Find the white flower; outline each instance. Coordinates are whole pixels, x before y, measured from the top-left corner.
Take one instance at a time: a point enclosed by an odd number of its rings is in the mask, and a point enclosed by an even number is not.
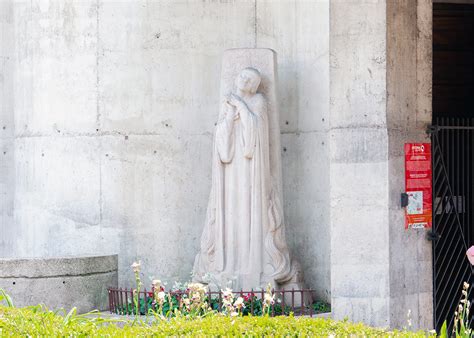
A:
[[[161,291],[159,293],[158,291],[157,297],[160,302],[164,302],[166,296],[165,292]]]
[[[201,296],[199,292],[194,292],[192,295],[192,301],[195,302],[200,302],[201,298]]]
[[[152,286],[156,289],[160,289],[161,285],[161,280],[158,280],[156,279],[152,281]]]
[[[225,289],[227,290],[221,290],[222,292],[223,298],[223,302],[226,303],[232,303],[233,301],[234,296],[232,290],[228,288]]]
[[[466,282],[464,282],[463,285],[464,289],[468,289],[469,288],[469,284]]]
[[[274,303],[274,295],[271,295],[267,293],[264,296],[264,302],[268,305],[273,305]]]
[[[207,287],[204,285],[200,283],[189,283],[187,288],[194,292],[205,293],[207,292]]]
[[[234,307],[238,308],[239,309],[246,306],[244,304],[244,299],[242,297],[238,297],[234,303]]]
[[[228,297],[233,296],[233,292],[232,289],[226,288],[226,290],[222,290],[222,293],[224,297]]]
[[[230,316],[233,317],[238,316],[238,313],[234,311],[235,312],[231,312]]]
[[[135,273],[139,273],[140,272],[141,262],[142,261],[137,261],[139,262],[134,262],[131,266],[133,270]]]

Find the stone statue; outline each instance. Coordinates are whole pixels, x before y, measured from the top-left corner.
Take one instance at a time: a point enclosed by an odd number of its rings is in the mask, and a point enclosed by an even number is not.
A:
[[[223,99],[218,121],[215,128],[213,162],[212,183],[205,226],[202,234],[200,251],[195,258],[194,271],[194,281],[214,284],[221,288],[230,286],[234,289],[250,290],[252,288],[264,287],[270,282],[274,288],[289,288],[302,289],[302,273],[298,263],[291,260],[285,238],[284,222],[281,195],[281,155],[280,150],[278,112],[276,108],[275,85],[275,53],[268,49],[239,49],[227,51],[224,57],[221,94]]]

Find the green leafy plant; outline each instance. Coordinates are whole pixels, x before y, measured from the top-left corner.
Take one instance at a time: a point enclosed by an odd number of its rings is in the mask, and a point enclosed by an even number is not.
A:
[[[453,337],[468,338],[473,337],[472,330],[469,326],[469,313],[471,304],[468,299],[469,289],[470,285],[465,281],[463,284],[463,289],[461,292],[462,296],[457,308],[454,314],[454,322],[452,334]],[[444,321],[440,331],[440,337],[445,338],[452,336],[448,334],[447,321]]]
[[[326,313],[331,311],[331,309],[330,304],[321,301],[317,301],[312,304],[313,310],[316,313]]]
[[[13,302],[10,296],[2,289],[0,289],[0,304],[4,303],[4,304],[9,307],[14,307]]]

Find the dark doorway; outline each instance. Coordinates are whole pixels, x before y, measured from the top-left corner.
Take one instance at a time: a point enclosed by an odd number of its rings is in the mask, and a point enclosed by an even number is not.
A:
[[[473,269],[464,255],[468,247],[474,244],[474,5],[460,4],[433,3],[433,112],[432,143],[433,165],[433,228],[434,314],[435,326],[438,332],[446,319],[451,332],[455,312],[461,297],[463,282],[473,283]],[[473,295],[471,286],[469,297],[471,300]]]
[[[433,118],[446,117],[474,117],[474,5],[433,3]]]

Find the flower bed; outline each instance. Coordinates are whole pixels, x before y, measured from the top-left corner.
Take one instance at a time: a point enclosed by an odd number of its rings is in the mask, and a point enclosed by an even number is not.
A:
[[[181,284],[166,292],[162,281],[156,279],[152,281],[151,291],[142,290],[143,283],[140,276],[141,262],[133,262],[131,266],[135,276],[135,288],[127,289],[109,288],[109,311],[114,314],[127,315],[141,315],[152,316],[163,319],[182,316],[197,317],[219,314],[228,315],[232,317],[239,316],[262,316],[293,315],[297,314],[311,317],[316,313],[329,312],[329,306],[321,302],[312,303],[312,296],[314,290],[274,290],[269,283],[265,290],[253,291],[234,291],[228,288],[218,291],[211,291],[208,286],[200,283],[192,282]]]
[[[231,290],[225,291],[212,291],[204,290],[202,302],[209,303],[209,308],[214,311],[219,312],[223,309],[226,297],[233,296],[233,303],[237,302],[237,306],[241,305],[241,314],[245,316],[249,315],[260,316],[264,314],[265,296],[269,305],[268,310],[268,315],[273,316],[287,315],[294,314],[295,316],[302,315],[312,317],[317,314],[331,311],[329,304],[320,301],[314,302],[307,301],[314,292],[314,290],[307,289],[303,290],[283,290],[271,290],[268,294],[265,290],[255,291],[244,291],[232,292]],[[137,312],[134,302],[134,297],[138,294],[138,311],[140,315],[144,315],[149,314],[151,310],[155,312],[159,309],[159,296],[153,291],[141,291],[137,293],[132,289],[114,288],[108,288],[109,300],[109,312],[121,315],[135,315]],[[172,313],[186,305],[186,299],[192,299],[192,294],[189,298],[189,291],[185,290],[174,290],[164,294],[164,289],[160,289],[162,299],[161,314]],[[297,304],[306,304],[302,306]]]

